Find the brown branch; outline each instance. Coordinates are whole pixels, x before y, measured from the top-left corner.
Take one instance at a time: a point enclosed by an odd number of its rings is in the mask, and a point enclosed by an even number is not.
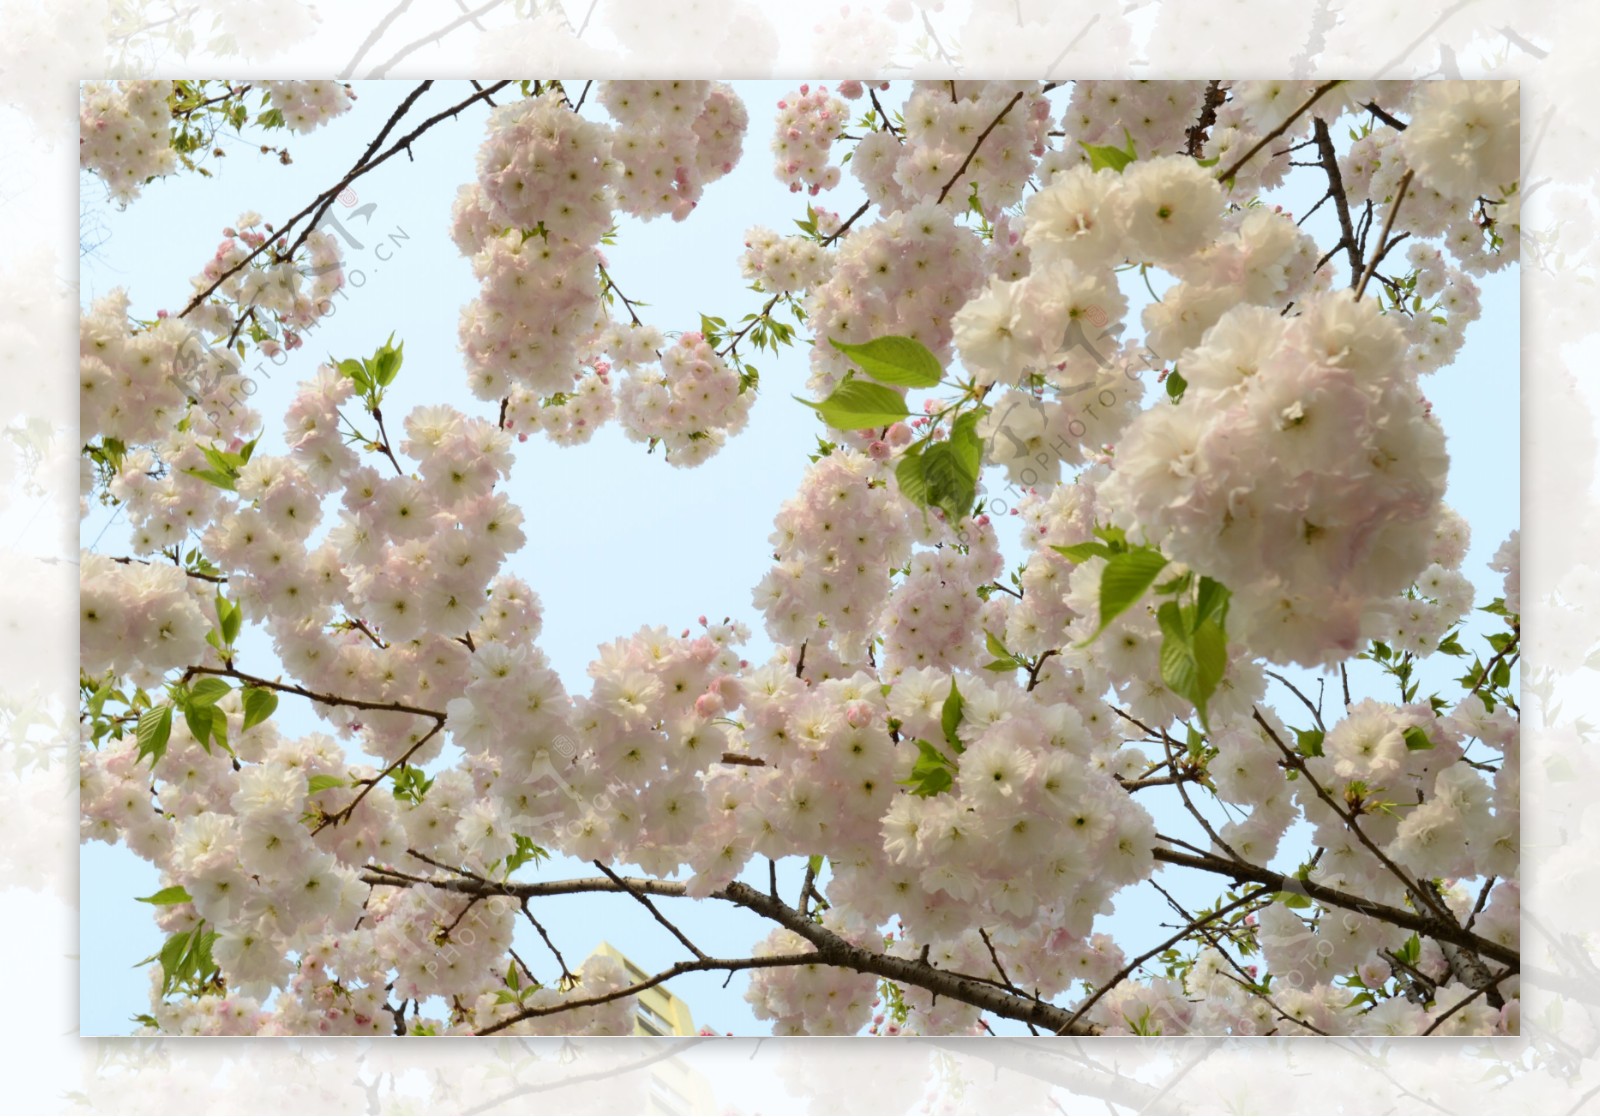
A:
[[[625,295],[615,283],[604,264],[597,264],[599,274],[605,285],[601,293],[602,297],[609,292],[614,292],[622,301],[632,321],[635,326],[642,325],[641,320],[635,311],[635,303]]]
[[[1062,1034],[1075,1024],[1101,999],[1147,961],[1192,934],[1201,926],[1225,915],[1272,891],[1269,886],[1253,890],[1237,900],[1220,908],[1185,928],[1159,945],[1132,960],[1107,982],[1095,990],[1073,1013],[1067,1023],[1057,1034]]]
[[[535,929],[560,966],[563,980],[570,982],[576,981],[575,975],[572,974],[561,953],[556,947],[543,926],[532,914],[528,900],[525,896],[521,901],[521,911]]]
[[[1046,1028],[1058,1033],[1097,1034],[1098,1027],[1073,1023],[1066,1009],[1013,993],[991,981],[939,969],[924,961],[897,957],[859,947],[762,891],[737,881],[710,896],[764,916],[803,937],[817,949],[805,963],[836,966],[914,986],[997,1015]],[[625,877],[626,889],[606,876],[552,882],[506,883],[457,878],[416,878],[380,865],[367,865],[362,873],[364,883],[402,888],[417,883],[466,894],[478,893],[530,897],[630,891],[653,896],[686,897],[684,882]],[[722,959],[682,964],[701,969],[726,968]],[[573,1002],[554,1010],[580,1006]]]
[[[1374,102],[1368,102],[1364,107],[1374,116],[1397,131],[1405,131],[1408,125],[1384,110]]]
[[[855,211],[831,234],[821,240],[820,244],[825,247],[838,240],[853,225],[855,221],[866,213],[871,205],[871,200],[863,202],[859,208]]]
[[[375,407],[370,411],[377,423],[380,440],[376,443],[377,447],[388,459],[396,470],[398,476],[404,477],[405,473],[392,451],[380,407]]]
[[[1298,771],[1309,783],[1320,800],[1328,806],[1384,868],[1397,879],[1418,904],[1430,908],[1440,920],[1450,920],[1449,910],[1432,893],[1424,888],[1381,850],[1360,825],[1354,810],[1347,810],[1327,791],[1312,772],[1304,757],[1288,747],[1261,715],[1258,709],[1253,709],[1252,716],[1283,754],[1286,767]]]
[[[1450,922],[1371,900],[1309,881],[1289,876],[1271,869],[1212,855],[1195,855],[1157,847],[1153,854],[1157,861],[1225,876],[1237,881],[1253,881],[1305,896],[1324,905],[1350,910],[1442,942],[1452,942],[1507,966],[1520,966],[1520,953],[1469,932]]]
[[[325,818],[312,831],[313,836],[330,826],[340,825],[351,817],[354,811],[369,793],[385,778],[406,764],[408,760],[432,740],[445,727],[442,715],[432,728],[396,760],[370,779],[359,781],[361,788],[352,801],[339,811]]]
[[[682,962],[632,985],[600,995],[566,1001],[557,1005],[526,1008],[475,1033],[478,1037],[494,1034],[525,1020],[609,1003],[636,995],[682,974],[708,970],[723,970],[734,971],[756,968],[773,968],[816,964],[817,956],[815,952],[734,959],[702,958],[692,962]]]
[[[447,716],[442,712],[395,702],[383,702],[348,698],[312,691],[297,685],[281,683],[245,673],[231,667],[214,668],[197,665],[187,668],[180,681],[187,682],[196,675],[212,675],[236,679],[248,685],[296,695],[326,706],[404,713],[431,718],[442,724]]]
[[[197,293],[176,317],[184,317],[220,287],[222,283],[244,268],[258,255],[287,234],[288,230],[314,211],[320,211],[299,235],[295,243],[284,256],[290,257],[316,227],[317,221],[342,191],[357,179],[381,165],[401,150],[408,150],[411,143],[444,118],[456,116],[464,109],[511,83],[507,79],[478,91],[458,104],[427,119],[411,132],[397,141],[376,158],[370,158],[370,154],[397,123],[400,117],[420,93],[421,89],[414,91],[393,115],[359,162],[337,183],[319,196],[277,230],[274,236],[268,239],[203,290]],[[424,88],[432,82],[423,82]]]
[[[936,203],[943,203],[950,191],[966,171],[987,137],[1001,122],[1010,111],[1024,96],[1024,91],[1018,91],[1006,104],[980,134],[953,176],[944,186],[936,199]]]
[[[698,959],[704,961],[707,957],[700,948],[685,935],[679,928],[666,918],[644,893],[636,889],[601,862],[595,860],[593,863],[602,873],[646,908],[656,920],[670,932]]]
[[[1373,258],[1355,287],[1355,298],[1359,300],[1373,273],[1390,248],[1410,234],[1405,234],[1391,242],[1388,238],[1401,204],[1414,175],[1414,171],[1408,169],[1399,181],[1396,196],[1387,214],[1378,239],[1378,244]]]
[[[1042,653],[1030,668],[1026,690],[1030,692],[1034,690],[1039,680],[1039,674],[1044,664],[1051,656],[1059,654],[1057,649],[1049,649]]]
[[[215,584],[226,584],[228,580],[227,576],[205,574],[182,567],[184,573],[189,577]],[[127,565],[135,564],[148,565],[159,565],[148,560],[122,556],[113,556],[111,560],[117,563]]]
[[[1358,282],[1362,267],[1362,261],[1350,214],[1348,199],[1343,182],[1336,151],[1326,122],[1319,116],[1314,119],[1313,137],[1319,152],[1320,164],[1328,180],[1328,192],[1334,201],[1342,238],[1330,252],[1330,256],[1340,248],[1344,248],[1347,253],[1352,274],[1352,283]]]
[[[1482,987],[1476,988],[1467,996],[1463,998],[1434,1020],[1422,1034],[1424,1036],[1430,1035],[1448,1019],[1480,996],[1488,994],[1492,997],[1496,994],[1493,988],[1517,971],[1514,966],[1493,977]]]
[[[773,295],[762,308],[760,312],[740,329],[718,353],[719,356],[727,357],[732,355],[736,350],[738,344],[758,322],[766,318],[782,297],[781,293]]]
[[[1224,183],[1228,183],[1252,157],[1271,142],[1280,136],[1306,111],[1327,92],[1342,83],[1338,80],[1321,84],[1305,102],[1301,105],[1280,125],[1263,137],[1227,169],[1216,176],[1218,181]]]
[[[1192,157],[1198,157],[1203,149],[1209,130],[1215,123],[1218,109],[1226,99],[1226,92],[1222,89],[1220,80],[1211,80],[1205,92],[1200,114],[1196,122],[1187,129],[1185,153]]]

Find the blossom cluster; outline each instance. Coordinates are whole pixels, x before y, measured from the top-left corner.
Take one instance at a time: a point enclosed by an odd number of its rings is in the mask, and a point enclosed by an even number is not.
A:
[[[106,183],[113,197],[125,204],[138,196],[142,187],[149,179],[173,173],[178,159],[170,141],[171,112],[168,102],[172,83],[152,79],[121,82],[88,82],[82,90],[80,109],[80,166],[100,176]]]
[[[726,83],[681,80],[656,82],[618,81],[600,83],[598,98],[616,123],[612,141],[613,155],[622,167],[616,191],[618,208],[643,219],[669,213],[675,221],[683,221],[698,203],[706,185],[730,171],[739,158],[749,117],[742,103]]]
[[[826,86],[805,84],[778,102],[778,113],[771,149],[776,158],[775,173],[794,193],[805,189],[814,195],[839,183],[841,176],[839,167],[829,163],[832,144],[847,123],[847,109],[843,102],[830,94]]]
[[[354,100],[354,93],[350,86],[336,81],[312,80],[308,81],[264,81],[259,83],[270,98],[272,106],[282,114],[285,126],[296,132],[307,133],[350,110]]]

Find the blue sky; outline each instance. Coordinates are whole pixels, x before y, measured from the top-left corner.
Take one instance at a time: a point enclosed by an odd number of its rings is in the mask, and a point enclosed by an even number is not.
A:
[[[746,654],[758,661],[771,651],[749,593],[771,564],[769,537],[776,508],[795,490],[821,427],[813,413],[792,400],[808,373],[803,349],[756,355],[763,389],[746,430],[707,463],[693,470],[676,470],[610,425],[585,446],[562,449],[537,436],[520,445],[509,492],[525,513],[528,545],[508,563],[541,595],[545,619],[540,643],[572,692],[588,691],[587,667],[598,645],[651,624],[681,631],[701,615],[745,619],[754,633]],[[450,205],[460,184],[470,179],[487,109],[479,105],[432,129],[414,145],[414,162],[399,156],[356,184],[353,205],[333,209],[360,247],[346,246],[347,289],[301,350],[253,374],[266,427],[263,450],[281,451],[281,415],[296,385],[325,358],[368,354],[392,332],[405,343],[406,363],[385,410],[398,417],[417,404],[446,401],[473,414],[492,414],[466,392],[455,330],[460,309],[477,291],[469,266],[448,237]],[[96,180],[84,180],[83,201],[101,212],[109,237],[81,266],[82,302],[127,286],[136,316],[182,307],[191,290],[189,279],[212,254],[223,228],[249,209],[279,223],[341,176],[414,82],[361,83],[356,108],[310,136],[289,138],[292,166],[231,141],[211,180],[189,174],[153,183],[125,212],[117,212]],[[645,319],[669,331],[697,329],[701,312],[734,321],[765,301],[747,288],[737,264],[746,229],[757,223],[788,232],[807,204],[773,177],[768,149],[775,103],[797,82],[735,83],[752,116],[743,159],[732,174],[708,188],[700,207],[685,223],[624,221],[607,267]],[[1515,269],[1482,282],[1486,316],[1470,328],[1463,360],[1424,382],[1449,435],[1452,457],[1449,499],[1474,526],[1467,566],[1484,602],[1499,593],[1499,578],[1483,567],[1518,519],[1518,295]],[[155,870],[123,849],[91,843],[81,855],[81,1032],[123,1034],[132,1014],[146,1010],[146,978],[131,965],[160,946],[148,907],[131,900],[157,887]],[[682,949],[626,896],[555,898],[537,914],[570,961],[607,939],[647,969],[680,960]],[[766,1032],[741,998],[746,978],[705,974],[679,978],[670,985],[695,1011],[696,1021],[738,1034]],[[767,929],[758,919],[723,905],[679,904],[674,916],[708,953],[741,956]],[[1165,907],[1148,889],[1120,904],[1110,929],[1149,926]],[[124,526],[99,509],[82,524],[84,544],[121,554]],[[468,95],[466,82],[439,82],[412,109],[415,120]],[[286,700],[277,715],[285,732],[306,732],[318,724],[307,708]],[[848,177],[820,203],[848,215],[862,200]],[[550,960],[534,935],[519,932],[517,951],[540,973]],[[259,638],[245,645],[248,668],[274,674],[269,646]],[[1315,182],[1273,198],[1298,214],[1316,200]],[[593,875],[592,866],[556,864],[540,875]],[[1132,951],[1161,937],[1148,931],[1128,939]],[[1129,288],[1132,321],[1147,297]],[[1494,454],[1466,455],[1461,446],[1497,446]],[[1329,242],[1320,212],[1307,226]]]

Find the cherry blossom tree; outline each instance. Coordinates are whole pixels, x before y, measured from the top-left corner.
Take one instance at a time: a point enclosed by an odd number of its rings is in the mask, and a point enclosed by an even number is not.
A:
[[[1482,308],[1474,278],[1517,261],[1520,133],[1515,82],[809,82],[761,107],[717,81],[464,82],[448,108],[424,117],[419,82],[340,178],[292,215],[241,214],[174,313],[138,320],[125,290],[96,301],[81,317],[82,507],[116,506],[129,524],[128,554],[83,550],[81,569],[82,838],[125,845],[164,876],[150,903],[167,940],[150,964],[149,1034],[629,1033],[635,994],[684,973],[749,971],[748,1002],[780,1034],[967,1034],[1009,1023],[1054,1034],[1516,1034],[1518,1025],[1520,607],[1516,534],[1496,554],[1491,601],[1463,569],[1471,527],[1444,499],[1449,454],[1425,384],[1451,367]],[[751,629],[732,618],[678,634],[648,625],[597,650],[588,693],[571,692],[540,649],[540,597],[516,572],[524,515],[505,495],[521,438],[580,444],[611,421],[674,468],[694,468],[740,434],[754,406],[815,411],[818,452],[774,520],[773,565],[752,596],[777,653],[759,663],[740,654]],[[459,317],[467,403],[385,414],[386,394],[404,369],[404,330],[318,368],[281,417],[253,411],[244,355],[298,349],[344,281],[339,241],[320,227],[338,195],[402,153],[422,159],[434,127],[482,130],[452,213],[437,215],[480,284]],[[360,91],[334,82],[126,81],[84,87],[80,160],[125,205],[169,174],[206,173],[225,133],[291,156],[286,134],[339,126]],[[799,197],[748,236],[737,266],[760,301],[696,323],[647,321],[602,252],[626,219],[689,221],[739,159],[769,140],[774,172]],[[577,966],[540,923],[541,911],[591,893],[622,893],[681,945],[682,961],[639,980],[600,957]],[[712,957],[674,919],[685,903],[743,909],[771,927],[743,956]],[[1105,932],[1118,896],[1154,889],[1173,915],[1134,944]],[[799,403],[761,381],[762,355],[794,345],[810,358]],[[285,694],[310,703],[326,730],[291,736],[276,710]],[[1297,218],[1270,199],[1290,178],[1317,182],[1321,200]],[[826,206],[847,177],[867,199],[847,215]],[[544,872],[552,853],[593,863],[581,878]],[[1022,551],[1006,554],[996,519],[1021,521]],[[247,629],[270,641],[270,659],[240,651]],[[513,942],[519,926],[541,942],[531,964]]]

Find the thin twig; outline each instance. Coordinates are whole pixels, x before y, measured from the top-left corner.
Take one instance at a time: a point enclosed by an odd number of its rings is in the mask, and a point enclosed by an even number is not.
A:
[[[1368,282],[1379,263],[1396,241],[1390,243],[1388,239],[1401,205],[1415,172],[1409,168],[1399,180],[1395,199],[1390,207],[1381,230],[1374,256],[1355,288],[1355,299],[1360,299]]]
[[[1307,110],[1328,91],[1342,83],[1338,80],[1321,84],[1304,103],[1299,107],[1280,125],[1263,137],[1227,169],[1216,176],[1219,182],[1226,183],[1258,152],[1273,140],[1280,136]]]

